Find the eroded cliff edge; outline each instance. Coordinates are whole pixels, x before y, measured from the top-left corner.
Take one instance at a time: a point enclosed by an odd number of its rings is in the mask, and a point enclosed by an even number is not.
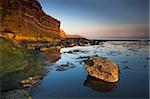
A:
[[[59,41],[61,37],[60,32],[60,21],[48,15],[43,11],[41,6],[37,0],[0,0],[0,13],[1,11],[0,18],[0,29],[1,33],[0,35],[5,36],[7,36],[16,40],[20,40],[37,41],[48,41],[50,42]]]

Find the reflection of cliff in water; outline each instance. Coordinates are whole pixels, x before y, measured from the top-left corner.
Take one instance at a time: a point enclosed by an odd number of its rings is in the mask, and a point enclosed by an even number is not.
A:
[[[27,78],[29,77],[27,76],[33,76],[42,75],[44,72],[44,68],[40,60],[40,59],[33,58],[32,61],[32,63],[29,63],[29,66],[22,70],[15,71],[13,72],[9,72],[5,74],[1,75],[0,80],[1,78],[1,84],[0,88],[1,87],[0,91],[5,91],[12,90],[18,88],[22,87],[21,86],[21,81]]]
[[[3,92],[11,90],[18,88],[19,88],[23,87],[21,85],[21,81],[28,78],[30,75],[30,77],[39,76],[44,76],[47,71],[48,73],[47,66],[45,63],[45,61],[56,62],[60,57],[59,50],[53,49],[45,52],[41,52],[37,50],[36,50],[32,52],[32,56],[29,57],[28,65],[25,69],[12,72],[10,72],[0,75],[1,84],[0,85],[0,92]],[[12,65],[13,67],[13,64]]]
[[[105,82],[96,78],[89,75],[88,75],[84,83],[84,86],[89,87],[89,88],[98,92],[110,92],[114,90],[117,86],[117,83],[111,83]]]
[[[59,60],[60,58],[60,49],[59,49],[52,47],[51,48],[43,53],[44,58],[45,58],[51,62],[53,63]]]

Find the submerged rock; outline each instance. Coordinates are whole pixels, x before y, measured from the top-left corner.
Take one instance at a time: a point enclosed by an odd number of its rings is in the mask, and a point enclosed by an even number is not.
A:
[[[112,61],[108,60],[105,58],[100,57],[96,56],[93,56],[91,57],[87,60],[83,62],[85,62],[84,67],[87,71],[89,74],[90,75],[102,80],[108,82],[117,82],[118,80],[118,68],[117,64],[113,63]]]
[[[68,70],[76,67],[75,66],[75,65],[71,63],[67,62],[67,64],[63,64],[56,67],[57,68],[56,71],[63,71]]]
[[[39,82],[43,77],[41,76],[37,76],[35,77],[29,77],[26,79],[21,81],[23,87],[25,88],[30,87],[35,84]]]
[[[84,51],[76,49],[74,50],[69,51],[65,52],[62,53],[70,53],[72,54],[73,53],[85,53],[89,51]]]

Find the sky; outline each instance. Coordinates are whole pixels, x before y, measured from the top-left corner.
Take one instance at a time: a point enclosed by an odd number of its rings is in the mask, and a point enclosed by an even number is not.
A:
[[[49,15],[61,21],[61,26],[60,28],[64,30],[66,34],[80,35],[89,38],[111,37],[148,37],[149,33],[149,0],[37,0],[39,1],[41,5],[43,10]]]

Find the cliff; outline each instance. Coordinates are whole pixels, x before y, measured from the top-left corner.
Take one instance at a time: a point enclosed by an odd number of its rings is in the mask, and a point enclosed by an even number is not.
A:
[[[37,0],[0,0],[0,13],[1,11],[0,20],[0,34],[1,36],[5,36],[21,41],[19,40],[37,41],[58,41],[60,38],[60,21],[48,15],[43,11],[41,6],[38,2]]]
[[[67,37],[65,32],[63,31],[65,30],[60,29],[60,36],[63,40],[64,39]]]

